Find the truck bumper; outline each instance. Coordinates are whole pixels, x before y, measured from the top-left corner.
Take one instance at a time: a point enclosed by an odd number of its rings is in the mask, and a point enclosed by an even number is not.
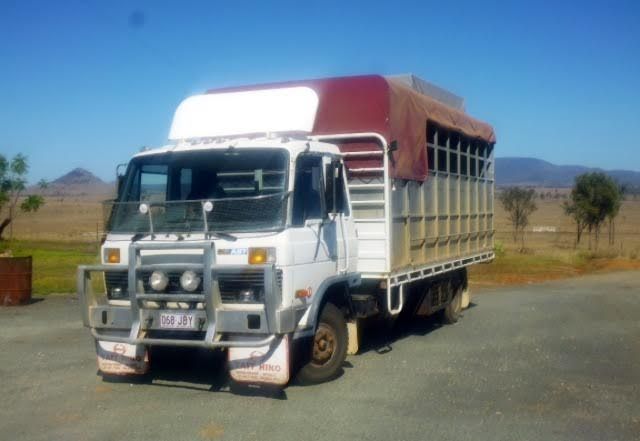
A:
[[[254,339],[226,341],[216,340],[211,341],[176,338],[130,338],[130,332],[134,322],[130,307],[105,304],[88,305],[89,322],[85,325],[89,327],[94,338],[105,341],[162,346],[202,347],[210,348],[247,347],[258,347],[263,346],[271,341],[279,334],[292,333],[305,310],[284,309],[276,311],[276,320],[272,329],[268,329],[264,311],[215,310],[216,334],[233,335],[237,334],[266,335],[264,339],[258,341]],[[190,313],[199,327],[190,331],[206,331],[208,319],[204,310],[153,309],[149,310],[140,309],[140,320],[146,325],[140,329],[146,331],[167,331],[158,325],[160,314],[165,313]],[[260,318],[260,328],[250,328],[250,323],[256,323],[255,315]],[[91,272],[96,270],[92,267],[84,270]]]
[[[129,265],[101,265],[79,266],[77,276],[77,289],[82,309],[83,322],[97,340],[139,345],[172,346],[214,348],[232,348],[261,347],[270,343],[279,335],[292,333],[305,310],[278,307],[281,302],[281,294],[276,285],[276,268],[272,265],[252,265],[251,270],[262,269],[265,304],[247,305],[222,304],[216,275],[220,270],[241,272],[246,266],[219,266],[214,263],[215,250],[212,242],[179,243],[135,243],[129,245]],[[165,271],[191,269],[203,272],[203,289],[201,294],[163,294],[140,292],[139,274],[142,270],[151,271],[156,269]],[[128,300],[115,302],[109,300],[105,292],[98,294],[92,291],[91,273],[126,269],[128,273]],[[140,250],[177,249],[203,249],[203,262],[186,268],[184,264],[143,265],[140,256]],[[162,327],[161,316],[166,313],[185,314],[190,317],[194,325],[188,329],[168,330]],[[167,303],[173,304],[186,301],[190,305],[189,309],[166,308]],[[153,301],[153,309],[147,306]],[[225,338],[234,334],[234,339]],[[237,338],[244,335],[248,338]]]

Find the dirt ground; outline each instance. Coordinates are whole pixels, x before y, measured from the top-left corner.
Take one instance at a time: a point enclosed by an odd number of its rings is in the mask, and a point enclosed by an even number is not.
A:
[[[567,254],[546,255],[542,254],[521,254],[512,252],[505,256],[499,256],[491,263],[471,266],[469,270],[469,283],[473,289],[511,285],[521,285],[568,278],[595,273],[603,273],[619,271],[640,270],[640,260],[616,257],[595,257]]]

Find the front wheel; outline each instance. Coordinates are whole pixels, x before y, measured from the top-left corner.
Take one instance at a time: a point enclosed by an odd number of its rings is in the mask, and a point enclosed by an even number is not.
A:
[[[335,378],[339,373],[342,365],[346,358],[348,342],[348,335],[346,322],[343,312],[331,303],[327,303],[322,310],[312,344],[312,350],[310,359],[300,370],[297,376],[298,381],[303,384],[312,384],[321,383]]]

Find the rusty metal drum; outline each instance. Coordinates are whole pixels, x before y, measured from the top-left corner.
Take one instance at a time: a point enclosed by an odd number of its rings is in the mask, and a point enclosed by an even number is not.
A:
[[[30,255],[29,257],[0,257],[0,305],[5,306],[22,305],[30,303],[32,291],[32,259]]]

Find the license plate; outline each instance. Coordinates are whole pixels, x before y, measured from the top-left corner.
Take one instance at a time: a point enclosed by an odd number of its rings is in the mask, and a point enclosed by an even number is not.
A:
[[[167,329],[195,329],[195,318],[193,314],[171,313],[160,313],[160,328]]]

